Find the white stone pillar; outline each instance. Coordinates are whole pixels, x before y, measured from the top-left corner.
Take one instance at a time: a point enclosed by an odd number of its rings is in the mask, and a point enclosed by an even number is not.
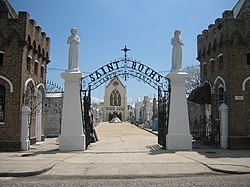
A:
[[[223,149],[227,149],[228,147],[228,106],[224,103],[222,103],[219,108],[220,114],[220,129],[221,133],[220,140],[220,147]]]
[[[59,150],[65,151],[74,150],[84,150],[86,149],[86,145],[85,136],[83,132],[83,126],[81,108],[81,94],[80,96],[81,81],[80,81],[83,76],[81,72],[79,71],[72,71],[68,70],[68,71],[62,73],[61,76],[65,81],[64,86],[63,105],[63,109],[61,129],[61,134],[59,140]]]
[[[29,124],[31,111],[29,107],[27,106],[23,106],[22,109],[21,126],[21,149],[22,151],[26,151],[30,149],[29,131]]]
[[[192,150],[192,136],[190,135],[189,124],[186,93],[185,91],[186,81],[189,75],[185,72],[181,71],[171,71],[167,76],[170,80],[171,87],[170,104],[169,116],[168,133],[166,136],[166,149],[169,150]]]

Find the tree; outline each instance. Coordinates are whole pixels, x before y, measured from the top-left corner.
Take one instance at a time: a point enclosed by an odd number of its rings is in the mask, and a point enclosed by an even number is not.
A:
[[[196,88],[200,86],[200,68],[197,64],[196,66],[194,65],[190,65],[192,66],[188,66],[185,68],[186,72],[190,75],[189,76],[187,80],[186,91],[187,94],[189,94]]]

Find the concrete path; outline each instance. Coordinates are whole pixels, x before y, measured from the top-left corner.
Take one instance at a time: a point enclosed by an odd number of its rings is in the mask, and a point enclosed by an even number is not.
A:
[[[10,153],[0,153],[0,176],[25,176],[41,174],[48,176],[79,176],[89,178],[99,178],[150,177],[178,176],[185,175],[211,174],[226,173],[250,173],[250,151],[214,150],[206,150],[178,151],[174,152],[163,149],[157,144],[157,136],[129,123],[119,123],[115,124],[107,123],[102,123],[96,128],[98,135],[99,141],[90,145],[86,151],[80,151],[62,152],[58,150],[58,144],[57,139],[46,139],[45,142],[33,145],[31,151]]]

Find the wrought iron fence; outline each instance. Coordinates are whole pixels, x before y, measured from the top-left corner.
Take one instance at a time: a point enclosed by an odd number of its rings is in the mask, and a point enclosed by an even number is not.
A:
[[[220,120],[218,119],[213,119],[212,117],[206,118],[208,117],[199,117],[201,118],[197,119],[190,123],[190,131],[193,138],[193,148],[220,148]]]
[[[168,132],[169,113],[170,105],[170,84],[167,91],[162,89],[160,86],[158,89],[158,143],[165,148],[166,146],[166,136]]]

